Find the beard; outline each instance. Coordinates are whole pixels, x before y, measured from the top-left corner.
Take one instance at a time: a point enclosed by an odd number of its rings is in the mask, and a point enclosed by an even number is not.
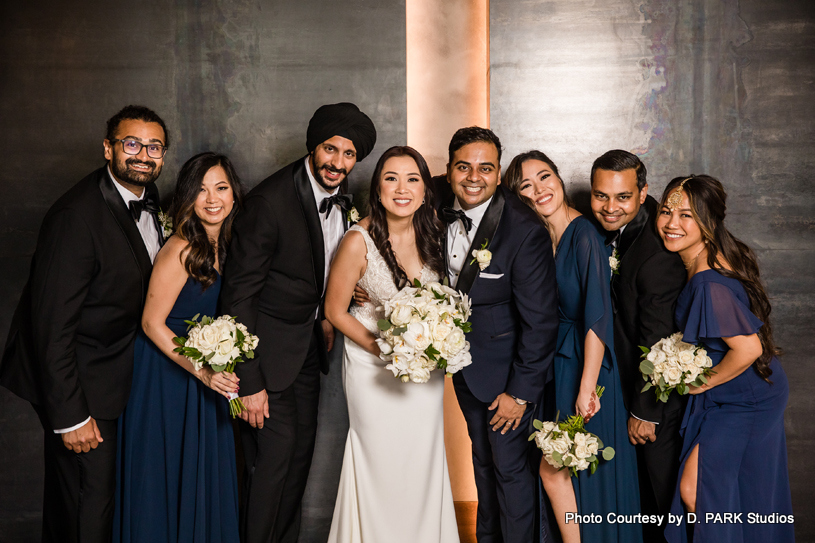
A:
[[[111,160],[111,169],[113,173],[119,180],[136,186],[145,187],[155,182],[161,171],[161,166],[157,166],[155,162],[151,160],[145,161],[133,157],[127,159],[123,165],[117,160]],[[144,172],[137,171],[126,167],[134,164],[143,164],[148,166],[152,169]]]
[[[327,191],[332,193],[344,182],[347,177],[348,172],[344,169],[338,169],[326,163],[321,164],[317,164],[314,154],[312,152],[310,160],[315,175],[315,179],[319,185]],[[339,181],[333,185],[329,183],[323,178],[322,173],[323,169],[333,173],[341,173],[342,175]]]

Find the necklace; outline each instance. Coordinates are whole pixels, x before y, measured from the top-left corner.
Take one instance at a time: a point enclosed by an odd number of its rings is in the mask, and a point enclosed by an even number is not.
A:
[[[700,250],[691,260],[687,261],[687,262],[683,260],[683,263],[686,269],[686,270],[690,270],[699,256],[703,251],[704,251],[705,247],[704,245]]]

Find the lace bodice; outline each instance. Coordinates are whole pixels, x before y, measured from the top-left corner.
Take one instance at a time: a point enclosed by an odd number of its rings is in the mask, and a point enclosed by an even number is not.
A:
[[[371,332],[378,335],[377,321],[384,317],[383,302],[397,294],[398,290],[394,283],[392,275],[383,257],[381,256],[367,230],[355,224],[348,230],[360,232],[364,238],[367,250],[367,269],[357,284],[367,291],[371,301],[361,306],[354,304],[349,313],[353,316]],[[424,266],[419,280],[423,283],[439,280],[438,274]]]

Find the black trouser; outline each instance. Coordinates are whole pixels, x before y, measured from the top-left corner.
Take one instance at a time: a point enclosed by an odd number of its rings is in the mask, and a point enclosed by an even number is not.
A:
[[[472,443],[474,471],[478,500],[476,535],[479,543],[528,543],[534,541],[533,534],[537,524],[536,511],[537,473],[529,464],[529,433],[530,421],[533,416],[533,405],[528,405],[517,429],[502,435],[501,430],[493,431],[489,423],[496,411],[487,409],[492,402],[482,402],[472,394],[461,373],[457,373],[452,377],[457,398],[465,418]]]
[[[665,515],[663,525],[643,523],[644,541],[657,543],[666,541],[663,534],[676,488],[680,456],[683,440],[679,430],[685,409],[677,409],[663,414],[663,419],[655,428],[656,441],[636,446],[638,462],[642,514],[651,515]]]
[[[265,419],[263,428],[259,430],[242,421],[240,427],[246,467],[244,496],[241,514],[241,538],[244,543],[293,543],[297,541],[300,527],[300,509],[314,450],[320,387],[318,341],[313,335],[306,360],[293,384],[281,392],[267,392],[269,399],[269,418]]]
[[[111,539],[114,508],[116,451],[117,447],[117,420],[95,420],[104,441],[86,453],[75,453],[64,446],[61,434],[55,434],[41,407],[34,406],[44,429],[44,454],[45,464],[42,543],[108,543]]]

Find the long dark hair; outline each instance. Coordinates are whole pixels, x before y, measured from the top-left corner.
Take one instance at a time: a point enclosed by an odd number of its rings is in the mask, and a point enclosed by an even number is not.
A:
[[[770,382],[769,377],[772,373],[769,364],[773,356],[781,354],[781,350],[774,343],[770,319],[771,307],[767,293],[761,281],[756,255],[749,247],[730,233],[724,225],[726,210],[726,193],[721,183],[716,179],[707,175],[692,175],[688,177],[679,177],[672,180],[663,193],[661,203],[665,205],[666,199],[684,182],[682,189],[688,198],[692,215],[700,229],[707,249],[707,265],[725,276],[740,280],[748,296],[751,310],[764,324],[758,332],[763,350],[762,355],[752,364],[755,371],[765,380]],[[731,266],[732,271],[722,267],[722,260]]]
[[[507,168],[504,178],[504,182],[511,191],[512,191],[534,211],[538,214],[536,206],[533,200],[521,194],[521,187],[523,179],[523,164],[530,160],[537,160],[547,164],[560,182],[561,187],[563,194],[563,201],[565,205],[572,207],[572,203],[566,191],[565,185],[560,175],[557,167],[549,157],[539,150],[531,150],[514,157]],[[549,232],[551,238],[556,239],[552,227],[545,217],[539,215],[544,224]],[[553,245],[553,252],[557,248]]]
[[[221,166],[225,172],[234,196],[233,208],[222,224],[217,243],[217,261],[223,269],[232,233],[232,226],[235,216],[243,206],[244,188],[227,156],[210,152],[205,152],[194,156],[185,163],[179,172],[175,191],[169,212],[172,219],[176,235],[188,242],[189,250],[184,265],[188,274],[201,283],[205,290],[218,279],[215,269],[216,257],[215,248],[211,242],[204,227],[195,212],[194,206],[200,192],[203,179],[207,172],[214,167]]]
[[[434,189],[427,163],[419,152],[408,146],[394,146],[385,151],[376,164],[372,177],[369,194],[370,222],[368,229],[370,235],[392,274],[396,286],[401,289],[407,284],[408,276],[398,263],[391,247],[385,209],[379,198],[380,177],[385,163],[389,158],[406,156],[413,159],[417,165],[425,187],[424,202],[414,214],[413,223],[416,244],[422,263],[443,277],[445,276],[441,239],[443,235],[442,225],[436,216],[433,206],[434,199]]]

